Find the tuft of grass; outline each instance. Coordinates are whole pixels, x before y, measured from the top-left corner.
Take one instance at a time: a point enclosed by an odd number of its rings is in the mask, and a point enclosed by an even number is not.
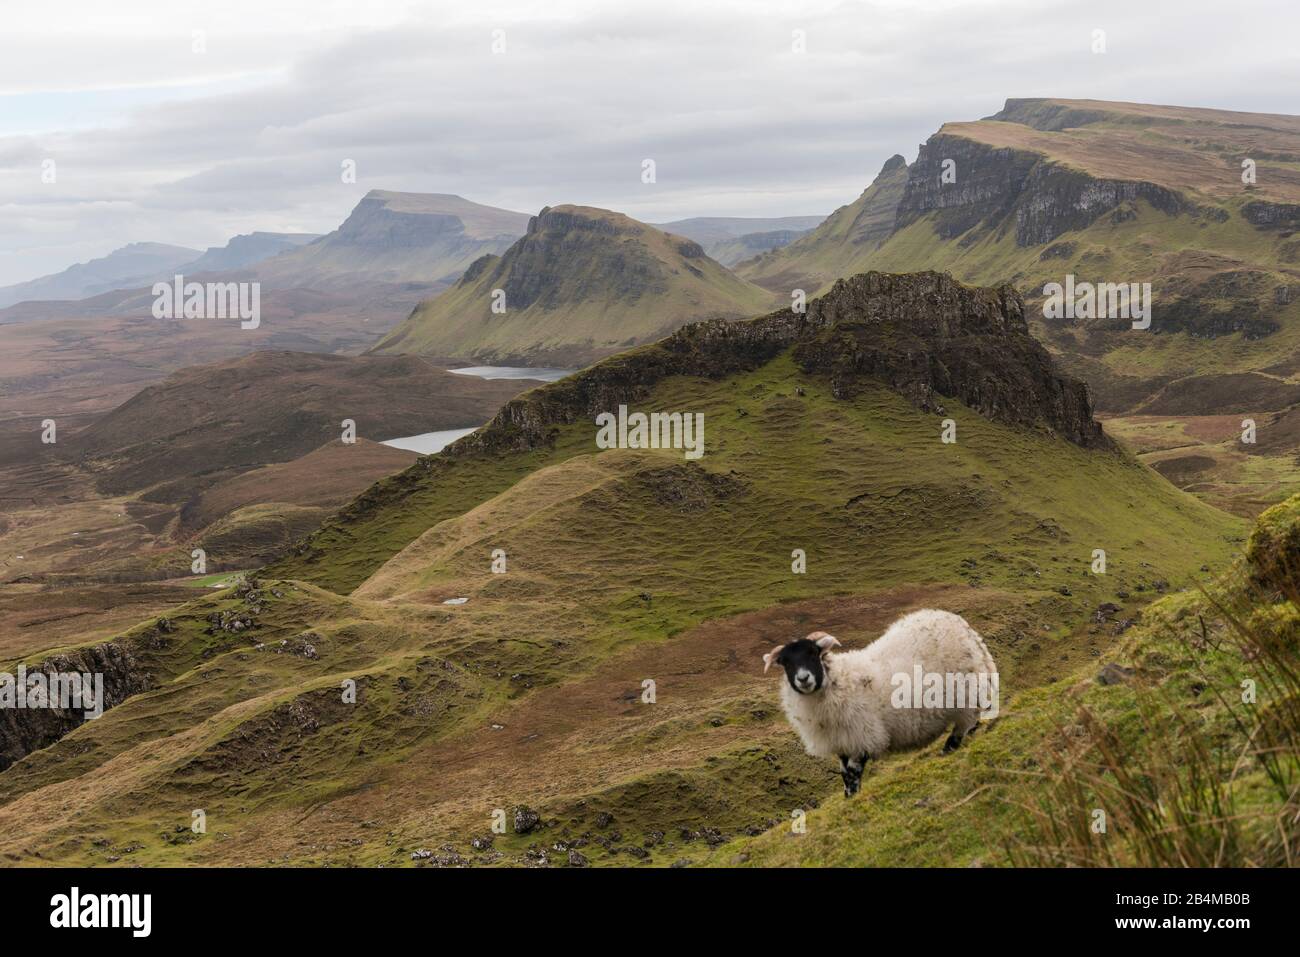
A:
[[[1195,611],[1196,627],[1178,629],[1170,621],[1168,642],[1182,645],[1191,668],[1162,667],[1151,682],[1135,689],[1131,712],[1101,715],[1084,706],[1076,713],[1080,735],[1057,734],[1051,748],[1053,768],[1027,808],[1028,837],[1009,845],[1010,858],[1018,863],[1090,866],[1294,866],[1300,844],[1300,582],[1297,542],[1300,523],[1300,496],[1265,512],[1251,537],[1246,556],[1234,575],[1217,587],[1201,590],[1179,617],[1186,623]]]

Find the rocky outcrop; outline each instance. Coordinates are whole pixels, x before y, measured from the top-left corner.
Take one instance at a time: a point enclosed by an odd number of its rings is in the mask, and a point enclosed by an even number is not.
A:
[[[1253,225],[1267,229],[1283,229],[1300,228],[1300,205],[1268,202],[1264,201],[1253,201],[1244,205],[1241,211],[1244,218]]]
[[[884,382],[925,411],[945,413],[945,400],[960,400],[996,422],[1047,429],[1083,447],[1106,442],[1083,383],[1060,374],[1046,350],[1029,335],[1021,296],[1008,284],[994,289],[966,287],[945,274],[930,272],[900,275],[871,272],[837,282],[830,293],[810,303],[804,315],[785,310],[742,322],[711,321],[689,325],[654,345],[616,356],[576,375],[528,393],[508,403],[486,427],[452,445],[445,454],[455,457],[484,451],[523,450],[549,444],[557,427],[644,398],[655,384],[671,375],[717,378],[753,369],[791,348],[805,373],[829,377],[834,395],[850,399],[870,381]]]
[[[535,304],[545,309],[559,308],[568,302],[585,298],[583,290],[574,291],[573,264],[580,263],[592,292],[615,299],[629,299],[662,293],[668,288],[669,270],[639,242],[611,242],[620,237],[633,238],[643,231],[631,219],[597,216],[547,207],[530,220],[526,234],[504,254],[492,272],[511,309],[526,309]],[[703,249],[691,240],[679,240],[678,252],[686,258],[703,257]]]
[[[909,169],[903,156],[896,154],[885,162],[877,176],[855,205],[859,207],[854,213],[854,217],[847,230],[847,238],[853,246],[861,248],[875,248],[885,241],[895,229],[899,206],[904,196],[909,179]]]
[[[124,642],[111,642],[80,648],[50,657],[28,670],[29,675],[39,672],[48,675],[86,674],[103,676],[103,707],[104,712],[134,695],[151,687],[152,679]],[[87,718],[84,710],[47,707],[0,707],[0,772],[31,752],[49,746],[82,724]]]
[[[399,353],[464,358],[485,364],[580,366],[661,337],[690,321],[719,317],[754,316],[772,305],[772,298],[709,258],[700,242],[656,229],[614,211],[566,205],[545,208],[529,221],[525,235],[499,256],[482,257],[470,264],[456,286],[422,304],[371,351],[378,354]]]

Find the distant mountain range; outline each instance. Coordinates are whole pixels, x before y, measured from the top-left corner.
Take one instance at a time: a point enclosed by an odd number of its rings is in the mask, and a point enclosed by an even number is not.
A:
[[[330,351],[367,349],[494,362],[580,365],[657,338],[700,317],[757,315],[801,289],[810,297],[829,291],[837,280],[867,271],[943,270],[966,282],[1015,285],[1028,302],[1030,328],[1072,374],[1088,382],[1100,412],[1121,416],[1251,415],[1270,425],[1268,440],[1251,449],[1197,449],[1194,459],[1161,451],[1151,462],[1185,484],[1220,485],[1224,468],[1247,480],[1255,453],[1290,454],[1276,444],[1300,413],[1300,117],[1086,100],[1009,99],[1001,111],[980,121],[947,123],[923,144],[914,163],[893,155],[862,194],[818,223],[816,217],[682,219],[656,227],[591,207],[556,206],[533,218],[446,195],[371,191],[330,234],[274,254],[257,237],[202,256],[219,277],[260,278],[270,325],[256,346]],[[192,250],[143,244],[36,283],[23,294],[49,296],[122,285],[121,275],[171,271],[201,258]],[[1152,323],[1143,331],[1122,315],[1047,319],[1042,305],[1048,285],[1140,283],[1151,284]],[[30,302],[0,310],[0,324],[32,319],[148,315],[148,286],[102,292],[79,302]],[[196,362],[226,357],[234,346],[223,338],[192,353]],[[136,347],[104,342],[105,361],[118,363]],[[1283,490],[1271,484],[1252,493],[1246,512]],[[138,377],[140,364],[119,366]]]
[[[127,245],[103,257],[72,266],[58,273],[0,288],[0,308],[20,302],[32,300],[77,300],[112,290],[148,282],[206,254],[187,247],[147,242],[140,242]]]
[[[199,258],[182,266],[178,271],[183,273],[194,274],[238,269],[254,265],[288,250],[295,249],[320,238],[318,234],[298,234],[254,232],[234,237],[224,247],[211,247]]]
[[[349,291],[359,285],[415,283],[435,289],[454,281],[469,263],[485,254],[504,251],[526,228],[529,216],[470,202],[457,196],[371,190],[337,229],[326,235],[255,232],[234,237],[225,246],[199,250],[153,243],[133,243],[103,258],[71,267],[59,273],[0,289],[0,308],[22,302],[82,300],[117,291],[109,299],[80,306],[30,307],[19,314],[21,318],[89,313],[108,303],[116,310],[136,310],[151,283],[179,273],[190,275],[214,273],[222,280],[261,280],[265,295],[293,288],[320,292]]]
[[[112,291],[135,289],[179,272],[188,275],[256,269],[247,276],[283,286],[327,289],[371,282],[450,284],[475,260],[488,253],[501,253],[525,232],[529,215],[475,203],[454,195],[370,190],[339,228],[328,234],[254,232],[233,237],[226,245],[201,251],[185,247],[146,242],[133,243],[98,259],[56,273],[0,289],[0,309],[19,302],[82,300]],[[718,217],[695,218],[660,224],[658,228],[699,242],[711,258],[728,266],[794,240],[822,222],[820,215],[773,218]]]
[[[685,219],[672,222],[651,224],[664,231],[691,239],[699,243],[710,257],[728,267],[766,251],[784,246],[816,227],[824,220],[824,216],[793,216],[773,218],[730,217],[705,217]]]
[[[474,203],[454,195],[410,193],[372,190],[365,196],[339,228],[305,247],[260,263],[255,274],[264,284],[322,289],[344,288],[359,282],[447,284],[455,281],[470,263],[486,254],[502,252],[524,233],[529,220],[528,215]]]
[[[210,247],[204,252],[184,247],[149,242],[133,243],[96,260],[72,266],[62,272],[0,289],[0,308],[25,301],[80,300],[108,292],[147,285],[178,273],[192,275],[246,268],[284,252],[319,239],[315,234],[255,232],[234,237],[221,247]]]

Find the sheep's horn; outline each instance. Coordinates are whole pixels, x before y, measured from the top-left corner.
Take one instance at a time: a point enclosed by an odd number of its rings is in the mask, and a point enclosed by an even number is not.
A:
[[[818,647],[824,650],[837,646],[841,646],[841,642],[833,636],[823,631],[819,631],[808,634],[807,640],[814,641]]]
[[[764,669],[764,673],[767,673],[777,654],[778,654],[785,645],[778,645],[770,652],[763,655]]]

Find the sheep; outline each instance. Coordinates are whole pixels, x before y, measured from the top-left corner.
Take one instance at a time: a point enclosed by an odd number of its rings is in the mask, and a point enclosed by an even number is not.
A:
[[[924,747],[952,726],[942,752],[953,752],[975,728],[982,714],[996,715],[998,674],[995,662],[979,634],[960,616],[944,611],[926,609],[903,616],[867,647],[838,653],[830,651],[841,643],[828,633],[817,631],[763,655],[765,673],[774,663],[783,666],[788,681],[781,688],[782,707],[811,757],[839,757],[846,798],[858,792],[866,762],[890,752]]]

